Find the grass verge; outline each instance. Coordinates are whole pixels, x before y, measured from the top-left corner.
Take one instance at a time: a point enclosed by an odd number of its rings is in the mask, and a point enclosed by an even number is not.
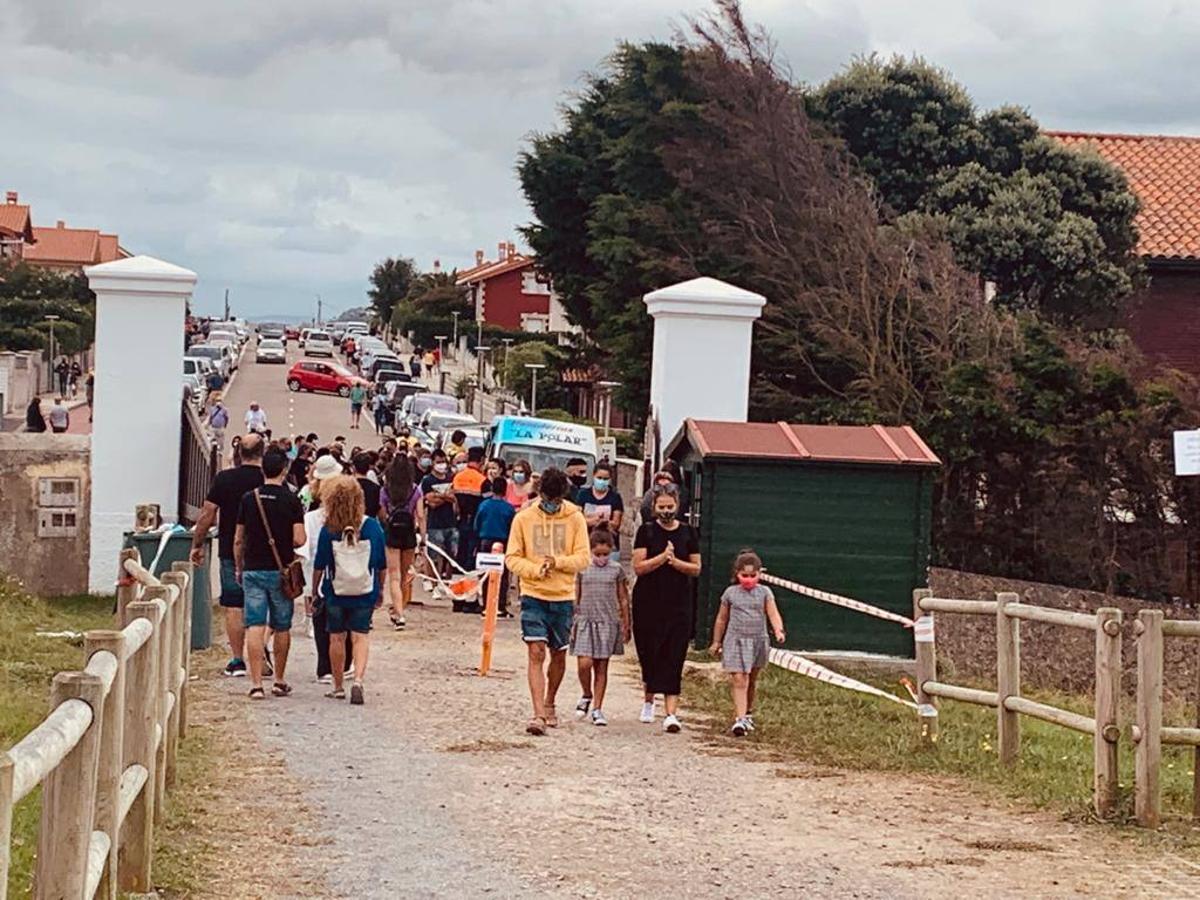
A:
[[[829,685],[769,666],[760,677],[755,713],[757,732],[743,740],[782,758],[823,766],[948,776],[966,779],[1077,821],[1095,820],[1091,811],[1092,737],[1023,716],[1021,763],[1007,770],[999,765],[996,744],[996,713],[991,709],[950,701],[940,703],[939,743],[932,747],[921,744],[914,714],[909,709]],[[1168,821],[1163,830],[1180,848],[1200,849],[1200,832],[1190,821],[1193,763],[1191,749],[1164,747],[1162,773],[1163,809]],[[727,679],[711,668],[688,667],[686,691],[689,704],[709,714],[714,737],[727,732],[733,714]],[[1118,825],[1132,821],[1133,754],[1127,741],[1122,742]],[[1075,695],[1030,691],[1030,698],[1089,715],[1090,699]],[[843,670],[844,674],[891,691],[897,687],[874,672]],[[1166,711],[1165,720],[1183,723],[1185,713],[1182,707]],[[1130,721],[1131,710],[1123,712],[1122,721]]]
[[[13,580],[0,576],[0,748],[6,750],[35,728],[47,714],[51,681],[57,672],[78,670],[84,663],[82,638],[38,636],[38,632],[79,632],[112,626],[112,597],[79,596],[47,601],[32,597]],[[40,790],[36,790],[14,809],[12,837],[12,855],[8,884],[9,896],[18,898],[30,896],[35,858],[40,807]]]

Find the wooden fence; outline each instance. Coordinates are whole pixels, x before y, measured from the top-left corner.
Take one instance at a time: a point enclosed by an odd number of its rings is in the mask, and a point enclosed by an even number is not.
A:
[[[117,596],[121,630],[95,630],[85,633],[86,663],[82,671],[56,674],[52,684],[51,712],[38,726],[0,758],[0,900],[7,895],[13,806],[42,784],[43,791],[33,895],[40,900],[116,900],[119,891],[150,892],[155,825],[162,821],[165,791],[174,781],[178,740],[186,729],[191,625],[191,564],[177,563],[158,580],[138,564],[135,549],[121,553],[122,577]]]
[[[926,588],[914,591],[917,694],[923,734],[929,742],[937,739],[936,697],[992,707],[997,710],[997,739],[1000,764],[1014,766],[1020,757],[1020,715],[1025,715],[1094,736],[1093,804],[1097,815],[1105,819],[1116,811],[1118,779],[1118,706],[1120,694],[1122,610],[1102,607],[1093,614],[1023,604],[1016,593],[998,593],[994,601],[934,598]],[[1023,620],[1091,631],[1095,636],[1095,678],[1093,715],[1089,717],[1021,696],[1020,628]],[[995,616],[997,641],[997,690],[988,691],[940,682],[937,678],[936,649],[932,614],[936,612]],[[1159,667],[1161,686],[1161,646],[1160,642]]]

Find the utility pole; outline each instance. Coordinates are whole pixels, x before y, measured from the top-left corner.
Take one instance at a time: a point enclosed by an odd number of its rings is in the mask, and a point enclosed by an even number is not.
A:
[[[507,389],[507,358],[514,339],[510,338],[502,338],[502,342],[504,346],[503,360],[500,364],[500,371],[503,381],[503,386]]]
[[[230,313],[229,294],[229,290],[227,287],[224,293],[224,314],[223,321],[229,321]]]
[[[322,299],[320,294],[316,294],[317,306],[317,312],[316,325],[320,326],[322,322]]]
[[[477,322],[477,348],[482,342],[482,331],[483,321],[481,317]]]
[[[536,416],[537,410],[537,379],[539,370],[546,368],[546,364],[526,363],[525,368],[531,370],[532,376],[531,401],[531,416]]]
[[[461,314],[460,311],[452,311],[453,321],[453,345],[455,358],[457,358],[458,340],[458,328],[459,318]]]
[[[55,348],[54,325],[61,317],[57,315],[48,314],[43,316],[50,324],[49,362],[48,364],[49,382],[53,387],[54,381],[54,368]]]

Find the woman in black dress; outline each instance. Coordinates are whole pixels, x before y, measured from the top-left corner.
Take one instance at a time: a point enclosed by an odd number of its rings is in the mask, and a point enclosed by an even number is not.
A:
[[[633,592],[633,631],[643,678],[645,695],[640,721],[648,723],[654,721],[654,696],[659,693],[664,694],[664,731],[677,734],[681,729],[677,714],[683,667],[692,630],[692,581],[701,570],[698,535],[692,527],[678,521],[679,497],[674,484],[655,487],[651,508],[655,519],[642,525],[636,535],[632,561],[637,580]]]

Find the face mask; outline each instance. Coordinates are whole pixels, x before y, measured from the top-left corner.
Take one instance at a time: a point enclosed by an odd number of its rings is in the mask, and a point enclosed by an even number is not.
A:
[[[739,574],[737,577],[740,585],[747,590],[753,590],[759,583],[759,575],[747,575]]]
[[[597,489],[603,491],[607,490],[610,484],[610,479],[608,478],[598,477],[593,479],[593,486]]]
[[[519,472],[514,472],[512,477],[515,484],[522,484],[526,483],[527,479],[526,473],[518,471]]]
[[[457,463],[454,467],[455,472],[460,472],[464,471],[467,467],[467,463]]]
[[[447,463],[436,463],[433,467],[433,472],[439,475],[444,475],[447,470]]]
[[[676,512],[672,509],[667,511],[657,511],[656,516],[659,522],[666,524],[672,522],[676,516]]]
[[[604,567],[608,565],[610,560],[610,555],[594,555],[593,558],[594,565],[598,567]]]
[[[581,475],[572,475],[568,477],[572,484],[578,487],[583,486],[586,482],[586,477]]]
[[[559,512],[563,503],[559,500],[540,500],[540,508],[548,514],[553,515]]]
[[[429,470],[431,466],[431,460],[426,457],[419,459],[418,464],[419,468],[423,470]]]

